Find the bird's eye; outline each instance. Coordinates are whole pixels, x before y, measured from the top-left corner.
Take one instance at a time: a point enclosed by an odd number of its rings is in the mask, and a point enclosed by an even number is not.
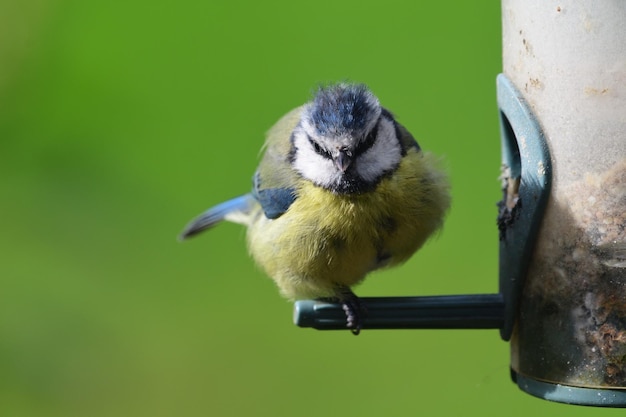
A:
[[[331,159],[332,157],[330,153],[319,145],[319,144],[310,137],[308,139],[316,153],[326,158]]]

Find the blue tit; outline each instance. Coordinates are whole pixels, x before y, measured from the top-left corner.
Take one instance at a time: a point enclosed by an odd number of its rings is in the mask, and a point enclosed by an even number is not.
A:
[[[363,311],[351,287],[361,282],[370,271],[399,264],[410,258],[441,225],[450,204],[449,183],[436,158],[422,150],[414,138],[379,101],[365,85],[340,83],[319,88],[312,101],[287,113],[268,132],[261,161],[254,176],[252,192],[213,207],[192,221],[182,232],[181,238],[187,238],[226,220],[246,225],[249,252],[258,264],[276,283],[282,295],[292,300],[311,298],[333,298],[343,304],[348,326],[356,335],[360,330]]]

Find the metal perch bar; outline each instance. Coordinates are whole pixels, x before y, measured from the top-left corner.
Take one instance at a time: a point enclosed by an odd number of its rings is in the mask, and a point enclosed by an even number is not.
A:
[[[359,299],[363,308],[362,329],[501,329],[504,323],[504,302],[501,294],[477,294],[470,295],[427,296],[415,297],[363,297]],[[294,323],[301,327],[309,327],[321,330],[346,330],[346,316],[340,303],[336,303],[317,300],[303,300],[295,302],[294,313]]]

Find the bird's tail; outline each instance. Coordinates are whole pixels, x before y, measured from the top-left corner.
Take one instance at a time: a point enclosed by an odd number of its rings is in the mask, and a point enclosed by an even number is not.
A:
[[[223,220],[228,220],[237,223],[246,224],[249,213],[257,202],[251,194],[245,194],[217,205],[209,209],[194,219],[188,224],[180,235],[178,239],[183,240],[210,228]]]

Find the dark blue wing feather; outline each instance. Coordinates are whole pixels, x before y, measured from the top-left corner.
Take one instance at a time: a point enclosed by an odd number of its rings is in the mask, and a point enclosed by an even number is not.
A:
[[[245,194],[212,207],[191,221],[180,235],[181,240],[195,235],[215,225],[225,219],[227,215],[237,212],[245,213],[250,211],[254,205],[254,199],[255,200],[251,194]]]
[[[296,199],[296,193],[294,188],[262,188],[260,176],[258,172],[254,175],[254,185],[252,194],[260,204],[267,218],[271,219],[275,219],[279,217],[287,211],[291,205]]]

